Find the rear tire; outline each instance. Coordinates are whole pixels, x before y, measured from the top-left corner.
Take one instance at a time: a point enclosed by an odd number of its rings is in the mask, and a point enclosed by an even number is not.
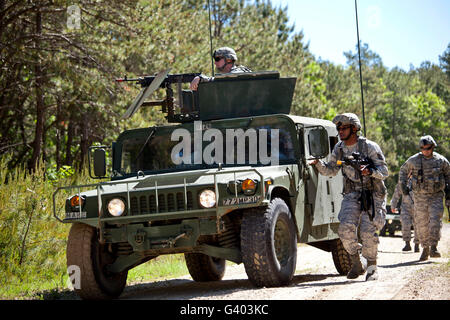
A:
[[[391,225],[390,226],[388,230],[390,238],[391,237],[395,237],[395,232],[396,230],[394,225],[393,224]]]
[[[194,281],[200,282],[217,281],[221,281],[224,275],[226,266],[224,259],[212,257],[199,253],[186,253],[184,254],[187,267],[190,274]]]
[[[386,233],[387,225],[386,223],[380,231],[380,236],[386,236]]]
[[[294,223],[289,209],[284,200],[275,197],[264,211],[257,209],[253,209],[244,213],[241,228],[241,248],[242,258],[246,272],[250,281],[257,287],[269,287],[282,286],[288,284],[292,279],[295,272],[297,255],[297,237]]]
[[[77,284],[77,279],[75,279],[75,291],[82,299],[101,300],[116,298],[122,293],[126,283],[128,271],[117,273],[110,273],[106,271],[106,266],[114,262],[116,258],[113,254],[109,253],[106,246],[99,243],[97,233],[97,229],[88,225],[80,223],[74,223],[71,228],[68,239],[66,257],[67,255],[67,265],[68,269],[74,266],[79,270],[79,274],[75,273],[74,277],[79,276],[79,288]]]

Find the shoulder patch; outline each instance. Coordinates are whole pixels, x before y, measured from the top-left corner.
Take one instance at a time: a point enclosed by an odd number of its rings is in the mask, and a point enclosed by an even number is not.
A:
[[[379,160],[384,160],[384,158],[383,154],[379,153],[377,153],[377,156]]]

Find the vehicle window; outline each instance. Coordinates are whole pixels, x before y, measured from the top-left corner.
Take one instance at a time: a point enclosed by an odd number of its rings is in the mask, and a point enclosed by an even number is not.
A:
[[[296,159],[294,145],[296,131],[288,119],[272,117],[262,117],[264,118],[246,119],[239,121],[217,121],[208,123],[194,133],[194,125],[176,126],[166,127],[162,130],[158,128],[149,140],[150,131],[142,131],[118,142],[121,146],[121,153],[120,170],[121,174],[132,174],[138,171],[151,172],[186,170],[215,167],[220,163],[224,166],[246,166],[251,165],[256,166],[295,163]],[[181,129],[182,136],[173,134],[175,129]],[[177,141],[171,141],[175,135]]]

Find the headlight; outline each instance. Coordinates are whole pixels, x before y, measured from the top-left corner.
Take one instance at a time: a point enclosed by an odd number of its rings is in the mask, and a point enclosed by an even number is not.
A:
[[[109,212],[111,215],[116,217],[121,216],[124,212],[125,208],[125,204],[124,203],[121,199],[116,198],[111,200],[110,200],[107,207]]]
[[[215,206],[216,202],[216,196],[214,191],[207,189],[206,189],[199,194],[199,201],[201,206],[205,208],[211,208]]]

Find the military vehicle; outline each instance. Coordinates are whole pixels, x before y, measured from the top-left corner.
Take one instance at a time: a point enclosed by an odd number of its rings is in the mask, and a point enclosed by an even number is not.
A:
[[[120,134],[110,148],[111,174],[107,175],[106,146],[90,147],[89,159],[91,176],[110,180],[96,184],[58,187],[53,196],[54,215],[60,222],[72,224],[67,245],[67,266],[76,292],[84,299],[105,299],[118,297],[125,288],[128,270],[161,255],[183,253],[189,273],[195,281],[219,281],[224,275],[227,260],[244,265],[249,280],[257,287],[283,286],[291,282],[296,269],[298,242],[329,251],[339,274],[346,275],[351,267],[350,258],[338,237],[338,216],[342,199],[342,175],[327,177],[321,175],[307,163],[310,159],[328,158],[333,147],[338,141],[336,128],[331,121],[299,116],[289,115],[297,78],[283,77],[273,71],[218,75],[210,82],[200,83],[198,91],[182,89],[197,74],[170,74],[168,69],[156,75],[129,80],[138,82],[143,89],[123,117],[130,118],[141,106],[161,106],[169,124],[156,127],[127,130]],[[158,101],[146,101],[153,91],[161,88],[166,90],[166,98]],[[176,85],[177,93],[171,88]]]
[[[386,205],[386,221],[384,226],[380,231],[380,235],[385,237],[387,233],[390,236],[395,236],[395,232],[397,231],[401,231],[401,221],[400,216],[401,208],[398,208],[398,213],[392,212],[391,207],[390,205]]]

